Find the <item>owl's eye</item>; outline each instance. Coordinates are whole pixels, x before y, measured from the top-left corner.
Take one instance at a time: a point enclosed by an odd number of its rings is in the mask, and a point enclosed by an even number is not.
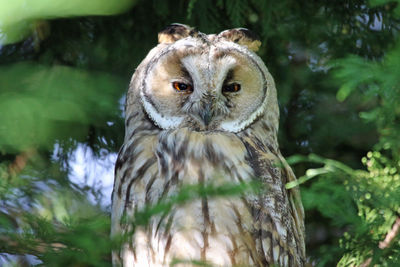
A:
[[[172,85],[173,88],[178,91],[187,92],[192,92],[193,90],[192,86],[191,85],[179,82],[173,82]]]
[[[231,83],[233,84],[224,85],[222,88],[222,92],[228,92],[226,93],[236,92],[240,91],[241,87],[240,84],[236,83]]]

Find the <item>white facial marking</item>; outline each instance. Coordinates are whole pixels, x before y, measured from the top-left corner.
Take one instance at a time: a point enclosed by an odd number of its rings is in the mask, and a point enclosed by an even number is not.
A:
[[[182,123],[183,119],[183,117],[173,116],[166,117],[159,113],[157,111],[153,106],[152,104],[148,102],[144,96],[143,91],[141,93],[141,99],[145,110],[147,114],[155,124],[159,127],[163,129],[172,129],[176,128]]]
[[[241,120],[230,121],[221,123],[220,128],[224,130],[229,132],[236,133],[241,131],[248,126],[255,120],[260,116],[261,116],[265,109],[266,104],[267,102],[267,98],[265,98],[264,101],[260,107],[250,115],[248,119],[240,121]]]

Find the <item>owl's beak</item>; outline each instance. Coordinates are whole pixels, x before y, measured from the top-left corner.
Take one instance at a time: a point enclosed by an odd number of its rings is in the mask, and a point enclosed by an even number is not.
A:
[[[204,104],[203,109],[201,110],[199,115],[203,122],[205,126],[208,126],[210,123],[212,119],[213,115],[212,107],[212,103],[209,102],[209,103]]]

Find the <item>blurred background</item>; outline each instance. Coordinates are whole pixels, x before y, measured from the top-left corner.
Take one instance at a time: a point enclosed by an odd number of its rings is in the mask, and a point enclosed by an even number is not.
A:
[[[258,34],[262,42],[259,53],[275,79],[281,111],[279,139],[282,153],[289,161],[299,179],[306,216],[307,256],[311,266],[400,266],[400,242],[395,226],[400,224],[400,43],[398,39],[400,24],[400,1],[375,0],[301,1],[289,0],[273,1],[249,0],[122,0],[118,1],[92,0],[81,1],[73,0],[10,1],[0,0],[0,266],[110,266],[110,253],[113,243],[109,238],[110,208],[114,162],[124,134],[124,99],[131,76],[148,51],[157,44],[157,33],[169,24],[176,22],[190,25],[205,33],[217,33],[230,28],[245,27]]]

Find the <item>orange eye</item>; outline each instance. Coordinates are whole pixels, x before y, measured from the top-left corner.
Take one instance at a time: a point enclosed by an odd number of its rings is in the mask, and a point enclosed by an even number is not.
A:
[[[222,91],[225,92],[236,92],[240,91],[241,87],[240,84],[236,83],[231,83],[233,84],[225,85],[223,86]]]
[[[173,88],[178,91],[191,92],[193,91],[192,86],[188,84],[177,82],[173,82],[172,85]]]

